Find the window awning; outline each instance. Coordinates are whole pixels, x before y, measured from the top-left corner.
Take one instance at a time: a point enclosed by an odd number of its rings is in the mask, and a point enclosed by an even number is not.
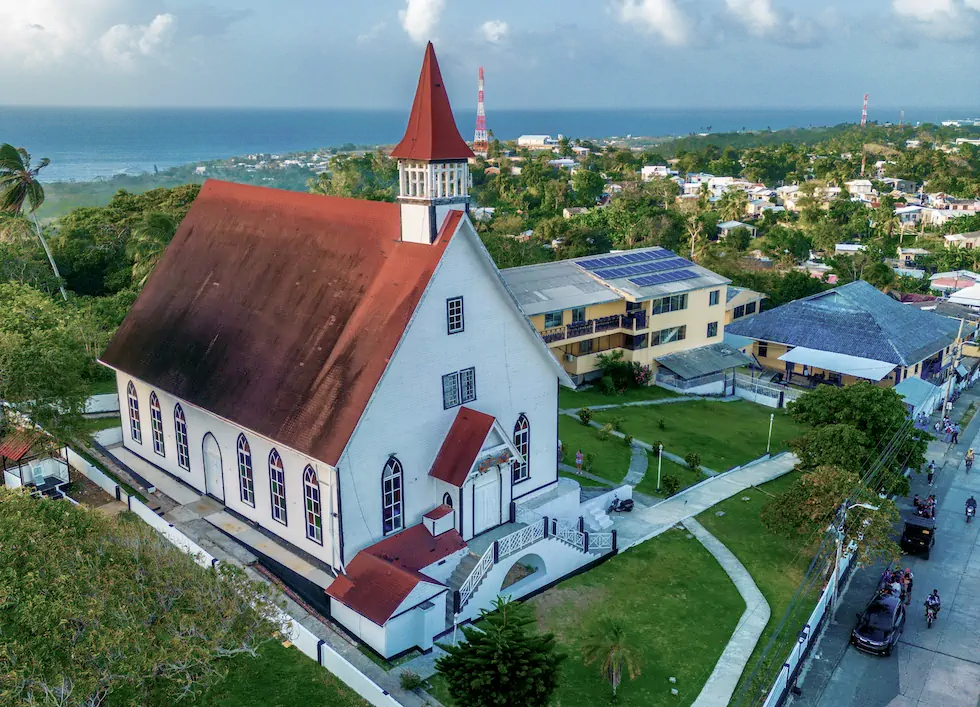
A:
[[[896,364],[865,358],[802,347],[795,347],[781,356],[779,360],[792,363],[797,363],[873,381],[879,381],[895,368]]]

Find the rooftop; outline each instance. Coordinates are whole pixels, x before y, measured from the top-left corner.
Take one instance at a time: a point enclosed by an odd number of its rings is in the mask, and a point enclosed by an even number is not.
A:
[[[657,246],[612,253],[507,269],[500,273],[527,315],[620,300],[641,301],[687,292],[708,287],[727,285],[730,280],[676,255],[670,251]]]
[[[901,304],[864,281],[856,281],[843,286],[785,304],[752,317],[741,319],[726,327],[727,332],[759,340],[859,357],[906,366],[916,363],[951,344],[955,340],[958,326],[953,320]]]
[[[657,363],[684,379],[690,379],[733,368],[752,364],[752,359],[727,343],[720,342],[712,344],[657,357]]]

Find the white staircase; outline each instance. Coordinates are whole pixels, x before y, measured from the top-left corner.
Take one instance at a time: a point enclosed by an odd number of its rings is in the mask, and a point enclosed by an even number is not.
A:
[[[591,508],[585,518],[585,523],[592,529],[603,531],[607,530],[613,526],[613,522],[604,509],[600,507]]]

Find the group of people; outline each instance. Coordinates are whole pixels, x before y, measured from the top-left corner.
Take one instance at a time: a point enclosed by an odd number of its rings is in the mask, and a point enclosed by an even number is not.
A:
[[[954,444],[958,444],[959,436],[961,430],[960,425],[951,421],[948,415],[935,423],[934,428],[937,434],[942,434],[944,441]]]
[[[923,500],[917,493],[913,499],[915,514],[924,518],[935,519],[936,507],[936,498],[934,494],[931,494]]]
[[[894,570],[886,568],[882,575],[879,586],[879,591],[881,595],[898,597],[906,606],[910,604],[913,585],[913,575],[909,567],[904,569],[899,568]]]

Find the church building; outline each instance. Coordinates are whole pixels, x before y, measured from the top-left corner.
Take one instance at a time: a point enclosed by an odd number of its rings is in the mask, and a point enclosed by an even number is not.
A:
[[[428,44],[405,136],[391,153],[398,160],[399,198],[390,203],[308,194],[208,180],[101,360],[116,372],[126,450],[221,504],[226,511],[320,570],[314,580],[277,566],[270,569],[339,624],[386,658],[416,647],[426,650],[458,622],[472,619],[500,593],[522,597],[615,549],[615,534],[585,527],[578,484],[558,476],[557,388],[572,383],[516,303],[468,218],[470,148],[459,135],[432,45]]]

